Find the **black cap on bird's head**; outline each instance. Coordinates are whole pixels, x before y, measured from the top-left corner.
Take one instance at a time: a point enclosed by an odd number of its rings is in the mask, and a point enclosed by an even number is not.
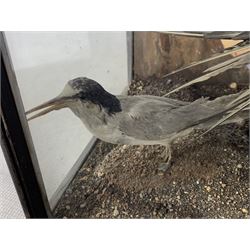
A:
[[[77,101],[82,101],[80,102],[84,103],[88,102],[97,105],[101,108],[105,109],[110,115],[117,112],[121,111],[120,101],[113,95],[108,92],[97,82],[91,79],[84,77],[79,77],[68,81],[60,95],[26,112],[26,115],[42,109],[45,109],[27,120],[30,120],[48,113],[54,110],[63,109],[61,108],[71,107],[71,105]]]

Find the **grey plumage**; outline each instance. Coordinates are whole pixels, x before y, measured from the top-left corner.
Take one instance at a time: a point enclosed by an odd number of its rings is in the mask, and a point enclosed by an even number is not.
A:
[[[207,98],[202,98],[192,102],[185,102],[164,97],[151,96],[145,95],[137,96],[113,95],[109,93],[96,82],[87,78],[83,77],[74,79],[68,82],[63,91],[58,97],[27,112],[27,114],[49,106],[49,108],[30,118],[31,119],[47,113],[54,109],[58,109],[62,107],[69,107],[77,117],[79,117],[91,133],[102,140],[116,144],[143,145],[150,145],[159,144],[167,146],[168,160],[168,164],[171,159],[171,152],[170,145],[173,140],[189,133],[194,129],[207,129],[226,114],[228,108],[226,105],[233,101],[239,94],[220,97],[210,102]],[[246,117],[243,113],[239,113],[231,119],[226,122],[239,122]]]

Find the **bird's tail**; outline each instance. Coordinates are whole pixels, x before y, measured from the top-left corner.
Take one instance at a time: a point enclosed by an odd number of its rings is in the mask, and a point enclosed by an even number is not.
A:
[[[227,95],[219,97],[211,101],[207,101],[202,104],[214,110],[214,114],[206,118],[197,121],[197,127],[203,129],[207,130],[205,133],[220,125],[232,123],[236,123],[240,124],[249,118],[249,103],[250,105],[249,96],[249,90],[235,94]]]

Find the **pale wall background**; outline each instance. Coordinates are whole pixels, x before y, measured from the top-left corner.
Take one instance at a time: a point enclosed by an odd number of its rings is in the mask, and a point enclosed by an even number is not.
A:
[[[6,32],[5,34],[16,74],[25,110],[27,110],[59,94],[68,80],[80,76],[86,76],[95,80],[101,84],[109,91],[115,94],[119,94],[127,88],[129,80],[127,32]],[[64,183],[73,166],[86,147],[90,145],[92,136],[85,128],[78,118],[73,115],[67,108],[63,110],[56,111],[42,117],[29,122],[32,137],[48,197],[51,205],[53,207],[61,194],[60,190],[68,183]]]

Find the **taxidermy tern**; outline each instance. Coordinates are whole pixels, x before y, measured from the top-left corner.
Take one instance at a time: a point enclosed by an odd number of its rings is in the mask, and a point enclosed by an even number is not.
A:
[[[158,144],[166,146],[166,150],[164,160],[160,165],[160,170],[166,170],[171,162],[171,142],[175,139],[188,134],[195,129],[207,129],[219,120],[227,111],[226,106],[236,98],[238,94],[223,96],[211,101],[204,98],[199,99],[193,102],[185,102],[164,97],[145,95],[128,96],[124,95],[113,95],[105,90],[100,84],[93,80],[84,77],[80,77],[69,81],[64,88],[60,95],[26,112],[27,115],[35,111],[45,109],[35,115],[31,116],[28,120],[44,115],[51,111],[69,107],[73,113],[80,119],[91,133],[98,138],[104,141],[115,144],[142,145],[153,145]],[[238,114],[232,119],[228,120],[224,123],[238,122],[244,119]]]

